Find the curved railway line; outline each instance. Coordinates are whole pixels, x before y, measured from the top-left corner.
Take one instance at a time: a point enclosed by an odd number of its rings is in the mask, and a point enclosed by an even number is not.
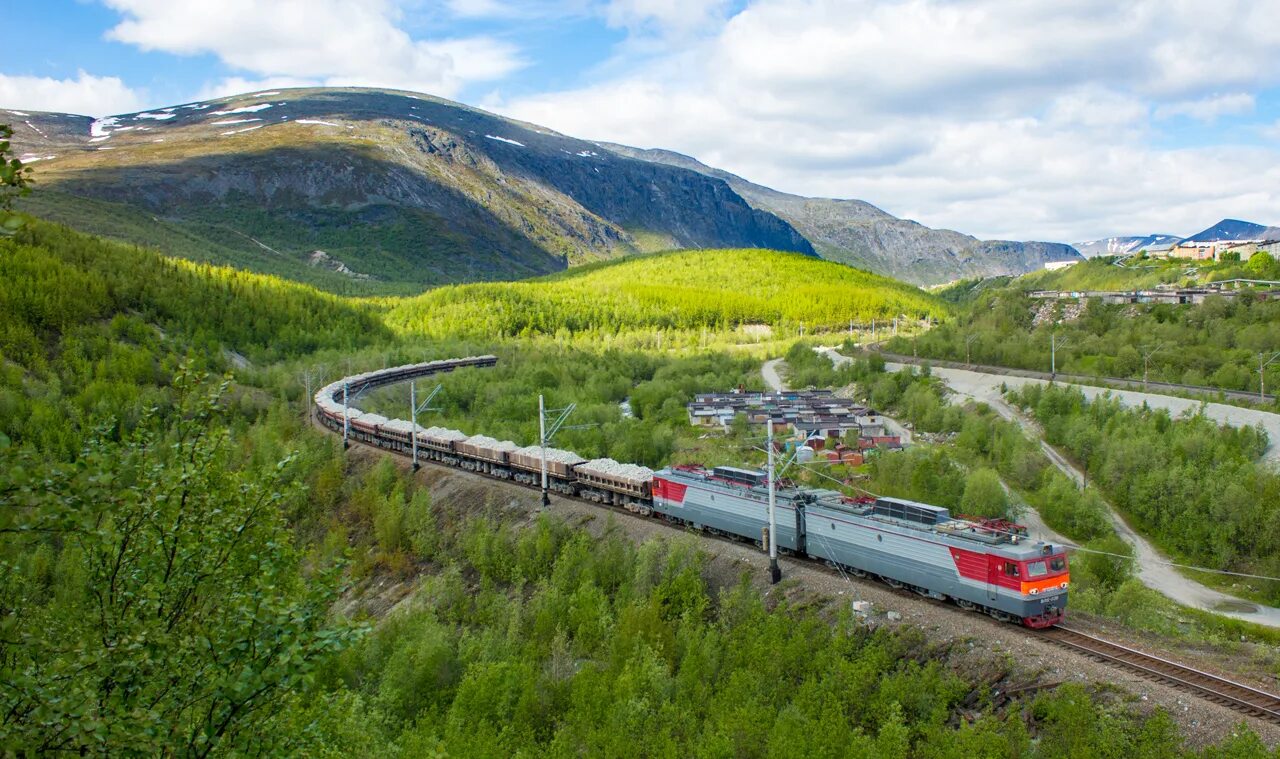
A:
[[[1166,658],[1144,652],[1059,624],[1052,627],[1029,632],[1057,645],[1105,663],[1134,672],[1143,677],[1168,684],[1241,713],[1280,725],[1280,696],[1181,664]],[[335,388],[358,384],[362,387],[382,386],[469,366],[492,366],[497,361],[492,355],[402,367],[356,375],[334,383],[317,393],[318,398],[327,392],[332,397],[336,396]],[[340,435],[349,429],[349,423],[335,425],[332,417],[318,404],[313,407],[315,419],[322,427]],[[409,455],[403,446],[389,446],[384,443],[367,442],[370,447],[404,456]],[[560,493],[561,497],[569,497],[599,505],[599,501],[588,496]],[[826,567],[824,562],[793,555],[793,559]],[[505,480],[482,470],[472,472],[499,481]],[[640,517],[623,507],[613,508],[609,510]],[[730,541],[735,536],[724,536]]]

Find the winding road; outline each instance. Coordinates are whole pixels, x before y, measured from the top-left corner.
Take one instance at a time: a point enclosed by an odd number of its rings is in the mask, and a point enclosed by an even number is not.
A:
[[[1135,531],[1108,502],[1108,514],[1118,535],[1134,548],[1138,577],[1144,584],[1180,604],[1238,619],[1280,628],[1280,608],[1266,606],[1227,594],[1201,584],[1179,573],[1151,543]],[[1020,387],[1030,383],[1047,384],[1045,380],[984,373],[958,369],[934,367],[930,371],[945,382],[958,398],[966,398],[985,403],[1004,418],[1017,423],[1036,438],[1048,459],[1080,487],[1084,486],[1085,476],[1065,457],[1045,441],[1038,426],[1026,419],[1004,400],[1000,385]],[[1262,424],[1272,442],[1267,454],[1267,460],[1277,461],[1277,441],[1280,437],[1280,415],[1220,404],[1204,404],[1206,416],[1222,423],[1238,425]],[[1165,408],[1175,415],[1202,407],[1200,402],[1157,394],[1076,385],[1090,400],[1109,392],[1127,406],[1147,405],[1153,408]],[[816,349],[838,365],[852,360],[829,348]],[[1055,534],[1031,511],[1029,527],[1047,535]],[[886,370],[898,371],[911,365],[887,363]],[[770,369],[776,377],[776,359]]]

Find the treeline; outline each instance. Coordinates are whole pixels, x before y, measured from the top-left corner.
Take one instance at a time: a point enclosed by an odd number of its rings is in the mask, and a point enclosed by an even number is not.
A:
[[[1049,372],[1051,334],[1056,344],[1056,370],[1061,373],[1142,379],[1145,371],[1149,380],[1250,391],[1259,389],[1258,356],[1280,350],[1280,302],[1257,299],[1246,293],[1230,300],[1212,295],[1201,305],[1106,305],[1095,299],[1088,301],[1077,319],[1064,315],[1065,304],[1032,300],[1018,290],[1007,289],[981,296],[959,319],[913,338],[895,338],[887,344],[889,351],[959,361]],[[1053,311],[1051,317],[1035,324],[1036,310],[1047,307]]]
[[[0,410],[0,441],[28,442],[59,458],[73,455],[93,428],[104,423],[121,430],[134,426],[148,409],[171,406],[169,386],[181,362],[193,370],[223,372],[240,360],[232,350],[255,362],[268,362],[321,349],[353,348],[389,338],[389,333],[370,309],[268,277],[167,259],[155,253],[88,237],[50,223],[31,221],[14,237],[0,238]]]
[[[696,250],[631,258],[603,264],[594,264],[537,280],[498,284],[474,284],[439,288],[395,306],[388,315],[388,324],[406,333],[432,335],[481,335],[490,337],[601,331],[706,329],[727,330],[746,324],[803,326],[810,329],[830,329],[904,314],[916,318],[944,316],[946,308],[940,301],[914,287],[880,276],[803,255],[760,250]]]
[[[1268,444],[1265,433],[1255,428],[1221,426],[1201,415],[1175,419],[1167,411],[1145,408],[1125,409],[1117,400],[1106,397],[1088,401],[1079,390],[1069,387],[1029,385],[1010,394],[1009,399],[1032,413],[1044,428],[1047,441],[1068,450],[1085,468],[1092,482],[1122,511],[1136,520],[1141,530],[1170,552],[1202,566],[1280,576],[1280,476],[1259,461]],[[1280,598],[1280,583],[1257,581],[1273,601]]]

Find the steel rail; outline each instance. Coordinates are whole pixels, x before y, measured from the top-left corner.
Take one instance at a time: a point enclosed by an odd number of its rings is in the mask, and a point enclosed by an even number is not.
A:
[[[1191,691],[1210,700],[1280,724],[1280,696],[1152,654],[1141,651],[1070,628],[1059,625],[1042,631],[1041,635],[1055,643]]]

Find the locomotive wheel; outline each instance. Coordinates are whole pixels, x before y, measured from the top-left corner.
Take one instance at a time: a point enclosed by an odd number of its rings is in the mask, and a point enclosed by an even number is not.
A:
[[[976,604],[968,600],[959,598],[955,598],[955,603],[961,608],[967,610],[972,610],[976,609]]]
[[[894,579],[882,576],[881,578],[886,584],[895,589],[901,589],[905,587],[904,584]]]
[[[1002,622],[1007,622],[1012,621],[1013,617],[1007,613],[995,609],[991,609],[987,613],[995,619]]]

